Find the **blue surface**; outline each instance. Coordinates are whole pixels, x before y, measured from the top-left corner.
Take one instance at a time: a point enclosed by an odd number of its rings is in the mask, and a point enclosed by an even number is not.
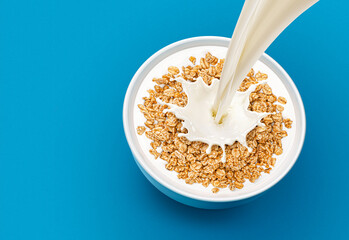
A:
[[[170,43],[193,36],[213,35],[230,37],[242,6],[242,1],[207,1],[193,2],[181,0],[173,2],[153,1],[13,1],[1,0],[0,5],[0,239],[192,239],[196,238],[247,239],[349,239],[348,137],[347,123],[348,112],[348,13],[349,1],[321,1],[298,19],[266,51],[282,65],[294,80],[303,98],[307,116],[307,134],[302,154],[291,172],[277,185],[257,200],[247,205],[232,209],[215,211],[200,210],[182,205],[164,196],[147,181],[133,160],[123,132],[122,121],[123,98],[130,80],[138,68],[151,54]]]

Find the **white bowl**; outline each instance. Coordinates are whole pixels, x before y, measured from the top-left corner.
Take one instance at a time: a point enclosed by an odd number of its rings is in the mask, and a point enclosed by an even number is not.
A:
[[[279,64],[266,54],[260,57],[258,64],[268,69],[269,78],[274,79],[274,83],[278,88],[272,87],[274,93],[277,88],[283,89],[282,96],[286,96],[288,101],[286,114],[288,112],[294,122],[289,134],[283,143],[284,147],[284,153],[277,157],[277,162],[275,166],[269,174],[263,174],[254,184],[247,181],[243,189],[231,191],[226,189],[216,194],[198,184],[188,185],[182,180],[177,179],[175,173],[167,170],[164,167],[165,162],[160,159],[155,160],[153,156],[149,154],[146,144],[145,136],[140,136],[136,134],[137,123],[143,121],[135,108],[141,96],[146,96],[147,83],[149,80],[148,73],[158,65],[161,61],[178,52],[190,48],[204,46],[208,48],[214,46],[227,47],[231,39],[220,37],[195,37],[176,42],[160,50],[150,57],[138,70],[131,81],[125,97],[123,111],[123,121],[125,134],[135,160],[143,173],[151,183],[166,195],[184,204],[201,208],[214,209],[225,208],[239,205],[255,198],[259,195],[273,186],[285,176],[295,163],[299,155],[303,145],[305,134],[306,124],[304,108],[300,95],[294,83],[288,75]]]

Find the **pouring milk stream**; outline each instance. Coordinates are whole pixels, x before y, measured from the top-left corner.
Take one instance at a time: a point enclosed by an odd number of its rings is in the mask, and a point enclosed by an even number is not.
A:
[[[215,122],[221,121],[223,115],[227,113],[227,109],[231,102],[240,84],[253,65],[268,47],[284,29],[302,13],[319,0],[246,0],[231,40],[226,57],[225,63],[223,69],[218,90],[214,104],[214,110],[216,113]]]
[[[217,145],[221,147],[223,151],[222,161],[225,162],[225,144],[230,145],[237,141],[247,147],[246,140],[246,135],[254,128],[258,125],[264,125],[259,121],[270,113],[253,112],[248,110],[249,100],[250,93],[255,90],[256,86],[252,86],[245,92],[236,91],[251,68],[267,48],[286,27],[302,13],[319,0],[246,0],[231,40],[227,53],[222,73],[220,80],[214,78],[210,86],[206,85],[200,77],[193,83],[177,77],[176,80],[182,83],[183,89],[186,93],[188,97],[188,104],[184,107],[180,107],[176,105],[165,103],[171,107],[166,111],[174,113],[176,117],[183,120],[183,128],[187,128],[188,132],[178,136],[184,136],[191,141],[200,141],[208,144],[207,153],[210,154],[212,145]]]

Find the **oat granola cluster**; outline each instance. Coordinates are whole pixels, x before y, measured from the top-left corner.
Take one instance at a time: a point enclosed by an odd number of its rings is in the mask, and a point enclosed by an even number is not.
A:
[[[210,154],[206,154],[207,144],[202,142],[190,141],[184,137],[178,137],[178,133],[187,133],[186,129],[181,130],[183,122],[172,113],[162,112],[170,106],[158,103],[156,99],[160,99],[164,102],[184,107],[188,99],[180,83],[175,80],[176,77],[181,77],[188,81],[194,82],[198,77],[202,77],[205,83],[210,85],[213,78],[220,78],[225,59],[219,59],[207,53],[205,57],[200,59],[200,64],[196,64],[195,56],[188,58],[194,65],[183,67],[181,72],[177,67],[172,66],[168,68],[168,73],[159,78],[152,79],[156,84],[153,89],[148,90],[149,96],[143,98],[145,103],[137,105],[146,119],[145,126],[137,127],[137,133],[141,136],[144,132],[146,137],[152,140],[150,153],[156,158],[160,158],[167,162],[166,169],[177,172],[179,179],[184,179],[187,184],[199,183],[206,187],[213,184],[212,192],[216,193],[221,188],[227,187],[231,190],[243,188],[246,179],[254,183],[260,176],[262,172],[269,173],[277,160],[272,154],[279,155],[283,152],[281,139],[288,135],[282,127],[291,128],[292,123],[291,119],[284,119],[282,115],[284,107],[275,103],[287,104],[285,97],[276,97],[268,84],[259,84],[250,95],[250,101],[249,110],[259,112],[266,112],[271,113],[260,121],[266,126],[258,126],[248,133],[246,138],[248,147],[252,148],[252,152],[238,142],[231,145],[226,145],[226,163],[220,161],[223,152],[221,147],[214,145]],[[241,84],[239,91],[246,91],[250,86],[268,78],[265,74],[251,70]]]

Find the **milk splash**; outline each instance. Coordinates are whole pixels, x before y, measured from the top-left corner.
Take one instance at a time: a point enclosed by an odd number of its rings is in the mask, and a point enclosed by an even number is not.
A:
[[[205,84],[202,78],[198,78],[196,82],[192,83],[179,78],[176,80],[182,83],[183,88],[188,97],[188,104],[184,107],[179,107],[175,105],[168,104],[171,108],[167,111],[175,114],[177,118],[184,120],[183,127],[187,129],[188,133],[178,135],[184,136],[191,141],[200,141],[208,144],[207,153],[210,153],[212,145],[219,145],[223,151],[222,161],[225,162],[225,144],[230,145],[237,141],[246,147],[246,136],[255,126],[263,124],[259,121],[270,113],[253,112],[248,110],[249,100],[250,93],[255,90],[256,86],[251,87],[245,92],[238,92],[237,90],[246,75],[253,65],[267,48],[286,27],[303,12],[319,0],[246,0],[230,43],[222,73],[221,80],[213,79],[211,86]]]
[[[185,134],[181,133],[177,136],[184,136],[191,141],[199,141],[207,143],[209,145],[206,151],[208,155],[211,151],[212,145],[217,145],[221,147],[223,151],[223,155],[221,161],[225,163],[225,145],[231,145],[236,141],[247,147],[246,136],[257,125],[264,125],[259,121],[270,113],[259,113],[248,110],[250,93],[254,91],[257,85],[251,86],[246,92],[237,92],[222,122],[218,124],[214,121],[213,103],[218,90],[219,83],[219,79],[213,79],[211,84],[209,87],[200,76],[195,82],[190,82],[180,78],[175,79],[182,84],[183,90],[188,95],[188,101],[186,106],[182,107],[172,104],[166,103],[170,108],[165,111],[175,113],[177,118],[184,120],[182,128],[185,128],[189,131]]]

